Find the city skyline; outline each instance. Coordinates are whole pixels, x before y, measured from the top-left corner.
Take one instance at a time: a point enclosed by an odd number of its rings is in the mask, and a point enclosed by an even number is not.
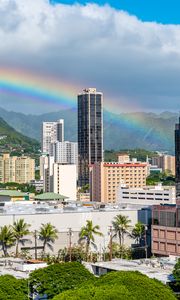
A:
[[[155,6],[155,1],[151,1],[146,8],[138,1],[122,1],[121,5],[117,5],[117,1],[107,1],[106,6],[103,1],[96,1],[85,5],[83,0],[79,2],[67,1],[53,1],[37,0],[36,2],[21,0],[7,1],[0,2],[0,18],[1,38],[3,42],[0,47],[0,106],[6,109],[28,113],[41,113],[74,106],[76,99],[76,93],[87,86],[95,86],[105,94],[105,107],[113,112],[142,111],[154,111],[158,112],[163,110],[178,111],[180,89],[178,81],[180,71],[180,53],[179,40],[180,28],[176,21],[177,1],[172,6],[168,0],[164,6],[163,15],[160,9],[160,2]],[[46,84],[50,79],[60,85],[60,92],[58,95],[52,84]],[[73,102],[69,101],[67,94],[70,89]],[[26,72],[27,77],[23,78]]]

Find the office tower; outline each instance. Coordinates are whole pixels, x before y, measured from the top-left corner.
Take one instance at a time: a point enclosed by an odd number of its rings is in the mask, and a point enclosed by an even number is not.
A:
[[[25,183],[29,183],[30,181],[35,179],[35,160],[30,158],[31,157],[23,156],[19,157],[13,156],[8,155],[10,154],[3,154],[0,158],[0,181],[1,183],[12,182],[16,182],[20,184]]]
[[[94,164],[95,162],[99,162],[103,161],[103,94],[98,92],[97,92],[95,88],[91,88],[85,89],[82,93],[78,94],[78,169],[78,182],[79,186],[83,186],[89,183],[89,166]]]
[[[179,119],[179,123],[176,124],[175,129],[175,164],[176,176],[175,174],[176,178],[176,191],[177,197],[180,197],[180,117]]]
[[[56,122],[43,122],[42,127],[42,135],[41,146],[41,150],[44,154],[45,153],[51,154],[51,143],[55,143],[56,141],[63,142],[64,140],[64,121],[65,120],[61,119]]]
[[[52,144],[52,149],[51,153],[54,157],[55,162],[60,163],[74,164],[78,165],[78,144],[75,142],[63,141],[65,142],[56,142]]]

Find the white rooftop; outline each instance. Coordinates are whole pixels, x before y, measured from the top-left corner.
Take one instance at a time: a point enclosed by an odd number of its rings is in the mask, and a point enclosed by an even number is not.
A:
[[[165,284],[174,280],[172,273],[176,260],[171,258],[154,258],[156,259],[151,259],[131,260],[117,259],[107,262],[98,262],[94,264],[91,265],[96,266],[98,266],[107,269],[118,271],[138,271],[145,275],[146,275],[150,278],[154,278],[164,283]]]

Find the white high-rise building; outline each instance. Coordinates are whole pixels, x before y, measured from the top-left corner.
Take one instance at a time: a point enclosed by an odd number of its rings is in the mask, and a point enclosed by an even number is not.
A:
[[[77,166],[78,162],[78,144],[75,142],[63,141],[65,142],[58,142],[58,141],[52,144],[52,149],[51,153],[54,157],[55,162],[57,163],[76,164]]]
[[[42,135],[41,146],[41,150],[44,154],[45,153],[51,154],[51,144],[57,142],[57,141],[62,142],[64,141],[64,121],[65,120],[61,119],[56,122],[43,122],[42,127]]]
[[[76,189],[77,185],[77,172],[76,165],[70,164],[64,164],[54,163],[53,166],[53,192],[56,193],[66,196],[70,199],[68,200],[76,200],[77,198],[77,193]]]
[[[50,156],[48,160],[48,166],[45,166],[44,173],[44,191],[47,192],[51,192],[58,193],[67,197],[71,200],[76,200],[77,196],[76,194],[77,180],[77,168],[75,164],[65,164],[55,163],[54,161],[54,157]]]

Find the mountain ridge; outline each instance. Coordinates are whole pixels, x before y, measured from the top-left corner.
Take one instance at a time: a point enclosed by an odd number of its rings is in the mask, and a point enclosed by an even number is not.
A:
[[[125,113],[117,114],[104,110],[104,149],[123,149],[143,148],[149,150],[156,150],[174,152],[174,132],[175,124],[178,119],[178,114],[166,111],[159,114],[148,112],[143,112]],[[75,108],[42,114],[38,115],[26,114],[10,111],[0,108],[0,116],[11,126],[21,133],[25,135],[40,141],[41,131],[41,125],[43,121],[55,121],[61,118],[65,120],[65,140],[76,141],[77,139],[77,111]]]

